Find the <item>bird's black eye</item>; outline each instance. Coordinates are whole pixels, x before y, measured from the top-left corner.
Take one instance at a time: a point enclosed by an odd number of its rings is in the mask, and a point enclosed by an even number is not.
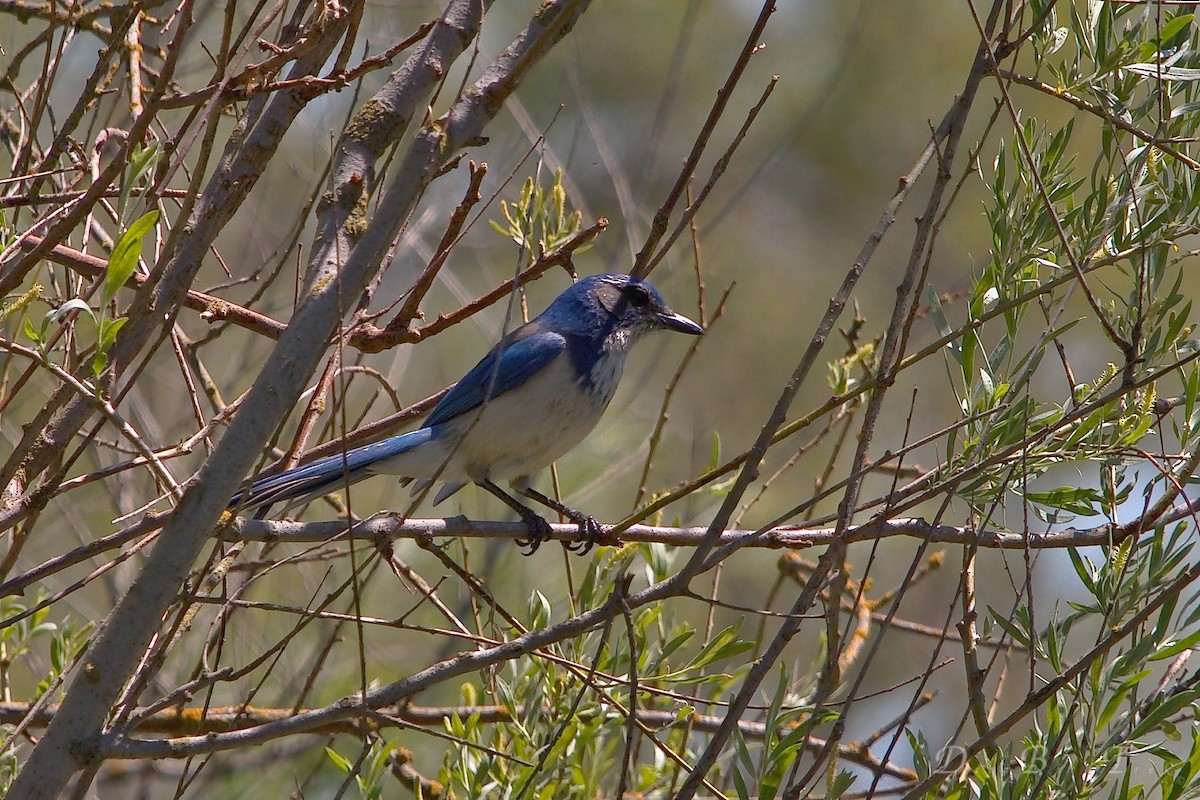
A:
[[[648,292],[644,287],[635,284],[627,287],[625,291],[625,296],[632,307],[639,309],[645,308],[649,306],[652,301]]]

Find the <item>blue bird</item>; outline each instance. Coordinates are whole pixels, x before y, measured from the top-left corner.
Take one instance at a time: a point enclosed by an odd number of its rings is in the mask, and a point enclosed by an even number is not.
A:
[[[630,347],[641,335],[661,328],[700,336],[704,331],[698,324],[670,309],[654,286],[630,275],[603,274],[582,279],[560,294],[543,313],[506,336],[440,400],[420,429],[325,458],[254,482],[232,499],[229,506],[251,511],[280,501],[296,505],[376,474],[401,475],[402,485],[415,480],[414,495],[437,480],[445,483],[434,499],[435,506],[472,481],[515,510],[530,530],[529,539],[517,541],[531,555],[550,535],[550,526],[541,516],[495,483],[507,479],[515,492],[555,510],[579,525],[586,538],[582,553],[591,548],[600,532],[596,520],[531,488],[531,477],[579,444],[596,425],[616,391]]]

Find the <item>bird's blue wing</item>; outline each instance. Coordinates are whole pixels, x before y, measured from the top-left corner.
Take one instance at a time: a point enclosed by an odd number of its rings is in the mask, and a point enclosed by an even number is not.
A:
[[[507,336],[455,385],[437,405],[426,420],[425,426],[436,426],[447,422],[478,407],[488,398],[494,398],[522,384],[565,352],[567,344],[565,338],[559,334],[542,329],[535,321],[523,326]]]

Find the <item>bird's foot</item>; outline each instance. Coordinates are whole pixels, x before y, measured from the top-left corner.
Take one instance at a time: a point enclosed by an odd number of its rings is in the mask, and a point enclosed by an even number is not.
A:
[[[529,537],[525,539],[517,539],[516,542],[520,547],[529,549],[523,551],[522,555],[529,556],[536,552],[542,543],[549,540],[552,534],[550,523],[527,507],[524,512],[519,512],[522,520],[529,530]]]
[[[552,530],[548,522],[527,506],[505,492],[490,480],[478,481],[480,486],[495,496],[516,512],[529,530],[529,537],[525,539],[517,539],[516,543],[523,548],[529,548],[522,555],[531,556],[540,546],[544,542],[551,538]]]
[[[564,548],[574,553],[581,555],[587,554],[602,538],[603,532],[601,525],[594,517],[571,509],[566,509],[562,513],[578,526],[581,534],[584,538],[582,541],[574,543],[563,543]]]
[[[535,500],[562,515],[577,525],[584,540],[573,544],[564,543],[563,545],[567,550],[582,555],[587,553],[603,538],[604,532],[600,523],[593,517],[570,507],[529,487],[525,487],[521,491],[525,496]]]

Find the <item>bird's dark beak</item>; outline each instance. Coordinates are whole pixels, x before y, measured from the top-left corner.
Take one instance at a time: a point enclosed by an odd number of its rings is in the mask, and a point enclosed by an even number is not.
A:
[[[688,318],[669,309],[665,309],[658,314],[658,319],[661,325],[666,328],[675,331],[695,335],[703,335],[705,331],[701,326]]]

